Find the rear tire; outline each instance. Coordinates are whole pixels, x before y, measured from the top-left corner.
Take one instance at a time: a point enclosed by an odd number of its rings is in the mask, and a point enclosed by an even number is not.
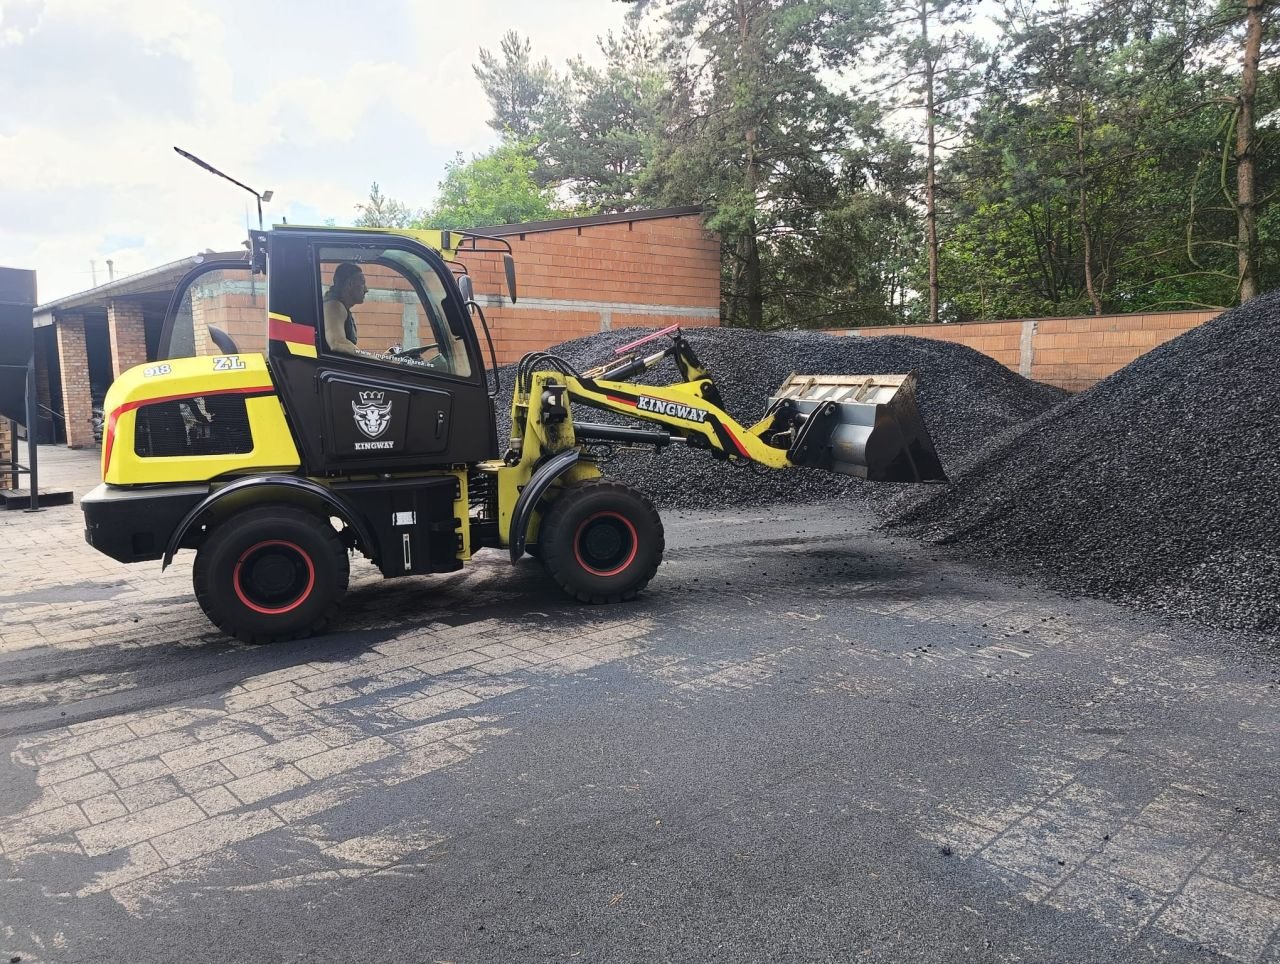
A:
[[[331,524],[319,516],[291,505],[267,505],[246,510],[215,527],[197,553],[192,577],[197,600],[208,618],[223,631],[247,642],[269,642],[306,637],[323,629],[331,619],[347,589],[349,577],[348,555]]]
[[[615,481],[595,480],[565,489],[544,517],[539,532],[540,556],[549,573],[569,595],[582,602],[598,604],[634,599],[653,577],[662,559],[665,543],[663,525],[651,501],[641,493]]]

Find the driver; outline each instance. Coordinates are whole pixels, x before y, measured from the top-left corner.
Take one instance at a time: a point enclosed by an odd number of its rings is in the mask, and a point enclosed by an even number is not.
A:
[[[363,271],[355,263],[343,262],[338,265],[334,272],[331,285],[324,298],[324,334],[329,350],[333,352],[364,355],[357,346],[357,327],[350,308],[363,302],[368,289]]]

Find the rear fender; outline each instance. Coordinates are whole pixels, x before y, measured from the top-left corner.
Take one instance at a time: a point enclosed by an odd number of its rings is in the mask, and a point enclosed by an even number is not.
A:
[[[233,509],[239,504],[279,501],[303,505],[326,512],[342,519],[355,531],[357,548],[376,563],[377,543],[365,519],[344,499],[327,488],[309,479],[292,476],[259,476],[237,480],[211,493],[187,513],[169,538],[162,560],[162,570],[167,567],[192,530],[206,514]]]

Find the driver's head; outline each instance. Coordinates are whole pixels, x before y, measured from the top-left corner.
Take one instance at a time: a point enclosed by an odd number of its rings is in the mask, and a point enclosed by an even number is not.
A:
[[[363,272],[359,266],[353,263],[344,262],[338,265],[334,272],[331,288],[334,297],[349,307],[363,302],[368,289]]]

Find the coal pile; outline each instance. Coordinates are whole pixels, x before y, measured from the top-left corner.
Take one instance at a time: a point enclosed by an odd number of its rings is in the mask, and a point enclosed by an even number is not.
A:
[[[1127,601],[1155,612],[1226,628],[1280,632],[1280,410],[1275,395],[1280,358],[1280,295],[1269,295],[1236,309],[1148,353],[1114,375],[997,442],[954,476],[950,486],[900,500],[889,522],[905,531],[1005,562],[1065,591]]]
[[[763,416],[769,398],[790,374],[870,374],[917,373],[917,403],[946,470],[953,471],[989,440],[1062,400],[1064,392],[1023,379],[987,356],[963,346],[914,337],[838,337],[815,333],[768,334],[729,328],[700,328],[687,331],[685,336],[718,385],[730,415],[747,427]],[[648,449],[620,449],[603,471],[647,493],[662,508],[756,508],[771,504],[867,498],[901,488],[808,469],[775,470],[715,460],[706,452],[673,445],[656,456]],[[582,371],[611,359],[615,349],[653,331],[633,328],[605,332],[565,343],[549,349]],[[510,434],[509,413],[515,366],[502,370],[503,393],[498,400],[500,446]],[[680,380],[673,362],[667,360],[635,380],[647,384],[670,384]],[[644,427],[643,423],[590,409],[575,409],[575,418]]]

